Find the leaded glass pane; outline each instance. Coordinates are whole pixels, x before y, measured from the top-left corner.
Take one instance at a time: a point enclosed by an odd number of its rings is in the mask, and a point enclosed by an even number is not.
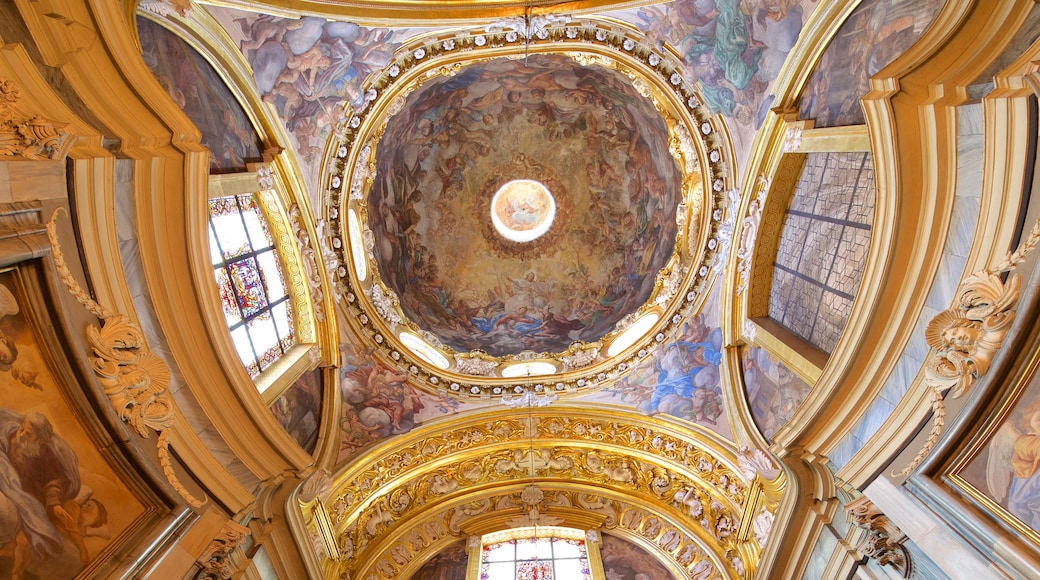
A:
[[[529,561],[517,563],[516,580],[554,580],[552,566],[552,562],[533,562]]]
[[[291,322],[291,310],[287,302],[282,302],[273,307],[271,311],[280,341],[282,349],[286,350],[295,343],[295,339]]]
[[[553,553],[556,558],[577,558],[585,555],[584,545],[579,545],[579,542],[574,540],[553,539]]]
[[[231,335],[237,351],[241,360],[246,364],[247,369],[251,366],[256,370],[250,370],[250,375],[254,375],[259,372],[248,332],[243,325],[231,331]]]
[[[245,317],[253,316],[264,310],[268,305],[266,294],[256,260],[251,257],[228,265],[228,270],[237,294],[238,305]]]
[[[215,229],[211,220],[209,225],[210,233],[210,239],[211,261],[212,265],[220,265],[223,261],[223,255],[222,255]]]
[[[231,282],[225,269],[223,268],[216,268],[215,275],[220,293],[222,306],[226,321],[229,326],[233,326],[241,321],[241,315]]]
[[[254,249],[260,249],[272,246],[273,241],[266,227],[266,223],[251,196],[242,196],[239,201],[243,206],[242,217],[251,242]]]
[[[551,548],[548,541],[531,538],[530,539],[518,540],[517,545],[516,559],[519,561],[532,559],[536,557],[547,558],[552,558]]]
[[[555,560],[555,572],[557,577],[574,580],[590,578],[590,571],[588,563],[586,559],[575,559]]]
[[[251,376],[257,375],[292,347],[296,343],[292,308],[279,257],[273,247],[273,242],[266,221],[254,196],[249,194],[209,200],[211,257],[215,266],[214,272],[221,298],[221,305],[239,355]]]
[[[507,562],[500,562],[483,564],[481,572],[481,580],[515,580],[515,563],[511,561]]]
[[[484,547],[484,556],[483,561],[488,562],[513,561],[515,557],[514,540],[509,541]]]

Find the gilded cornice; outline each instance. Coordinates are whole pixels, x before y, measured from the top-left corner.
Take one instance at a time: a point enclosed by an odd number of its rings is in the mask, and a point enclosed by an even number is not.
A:
[[[430,392],[445,392],[467,398],[497,397],[526,389],[518,384],[532,381],[462,373],[453,362],[459,355],[405,319],[395,296],[378,279],[359,282],[358,270],[378,271],[367,256],[371,238],[358,232],[350,236],[346,223],[352,214],[361,223],[366,223],[365,191],[374,178],[373,152],[388,118],[401,107],[405,96],[429,77],[454,74],[465,63],[501,56],[517,56],[517,51],[567,53],[579,61],[613,67],[632,78],[634,86],[654,104],[669,124],[673,154],[684,174],[684,196],[676,216],[681,228],[674,257],[658,275],[653,295],[634,315],[619,322],[614,331],[596,343],[581,344],[564,353],[532,353],[500,358],[499,362],[536,360],[550,363],[558,369],[533,386],[535,391],[550,390],[563,394],[580,393],[609,383],[644,359],[689,316],[699,310],[710,289],[712,267],[721,244],[716,236],[724,214],[722,206],[728,181],[732,180],[731,143],[721,119],[711,115],[697,93],[683,78],[678,58],[668,49],[661,51],[644,45],[641,34],[621,23],[590,20],[570,20],[540,28],[526,38],[513,31],[468,30],[427,38],[403,46],[385,70],[367,82],[365,103],[356,110],[348,108],[337,138],[340,145],[328,147],[323,178],[328,188],[326,212],[332,234],[331,244],[336,254],[335,288],[346,299],[345,310],[382,361],[409,369],[413,385]],[[614,357],[602,356],[579,369],[569,369],[562,361],[579,350],[600,349],[600,345],[621,334],[638,315],[656,313],[660,319],[641,339]],[[396,336],[404,329],[426,338],[430,347],[449,361],[447,370],[435,367],[402,346]],[[357,255],[359,244],[367,249]],[[367,262],[357,264],[354,255]]]

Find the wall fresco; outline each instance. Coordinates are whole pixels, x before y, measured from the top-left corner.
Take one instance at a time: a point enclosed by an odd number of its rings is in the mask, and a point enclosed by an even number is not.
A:
[[[342,415],[339,420],[341,439],[337,465],[357,454],[361,449],[391,436],[406,433],[425,421],[462,411],[462,402],[447,396],[432,396],[407,385],[407,372],[376,363],[372,357],[373,352],[357,346],[352,337],[341,342],[340,393],[342,400]]]
[[[673,578],[672,573],[653,556],[638,546],[612,535],[603,534],[600,549],[604,571],[606,578],[613,580],[665,580]]]
[[[36,334],[31,318],[32,307],[20,294],[17,274],[10,271],[0,274],[0,456],[0,578],[71,578],[89,570],[92,562],[144,513],[145,508],[97,449],[95,441],[80,422],[76,411],[70,407],[53,371],[54,364]]]
[[[804,89],[800,106],[802,119],[815,119],[817,128],[862,124],[866,121],[859,101],[870,89],[869,79],[915,43],[928,28],[944,4],[946,0],[866,0],[859,5],[842,26],[824,53]]]
[[[343,105],[357,106],[365,102],[361,87],[369,75],[387,65],[400,42],[418,31],[365,27],[349,22],[331,21],[315,17],[291,19],[224,8],[206,7],[208,11],[219,21],[242,52],[251,67],[258,91],[264,100],[273,105],[290,136],[311,195],[316,195],[322,153],[332,128],[343,119]]]
[[[742,363],[745,387],[752,416],[760,431],[767,440],[771,440],[776,431],[791,419],[811,390],[811,386],[805,383],[764,349],[758,348],[748,348],[743,352]]]
[[[402,111],[391,119],[377,149],[377,179],[370,192],[368,216],[383,280],[399,295],[405,315],[458,351],[479,349],[496,356],[526,351],[564,351],[574,340],[597,340],[649,298],[656,275],[671,255],[677,231],[675,220],[681,177],[669,150],[667,126],[649,101],[638,94],[624,75],[597,65],[583,66],[563,55],[532,55],[525,61],[501,59],[469,66],[450,78],[429,83],[411,94]],[[490,203],[498,188],[510,180],[533,178],[540,180],[555,198],[556,216],[547,233],[530,242],[513,242],[499,234],[492,224]],[[514,210],[521,220],[534,212],[524,206]]]
[[[656,346],[655,354],[648,357],[611,385],[596,393],[583,397],[581,401],[594,401],[625,405],[650,415],[665,414],[699,424],[727,438],[731,437],[729,422],[725,413],[720,372],[722,334],[718,319],[718,293],[716,289],[707,299],[701,313],[686,320],[675,334]]]
[[[278,398],[269,408],[280,424],[297,442],[307,453],[313,453],[317,442],[320,423],[323,397],[322,376],[322,369],[319,368],[305,373]]]
[[[246,162],[261,161],[261,143],[242,107],[210,64],[181,38],[158,24],[144,17],[137,17],[137,23],[143,58],[159,82],[202,134],[202,143],[210,152],[210,172],[215,173],[237,172],[246,171]]]
[[[465,578],[468,564],[468,555],[464,539],[442,550],[429,560],[410,577],[415,580],[456,580]]]

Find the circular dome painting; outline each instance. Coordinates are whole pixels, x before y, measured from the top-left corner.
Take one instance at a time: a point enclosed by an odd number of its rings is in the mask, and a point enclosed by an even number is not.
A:
[[[495,357],[525,351],[560,352],[576,340],[595,341],[614,328],[619,320],[645,303],[653,291],[656,274],[670,259],[677,235],[676,212],[681,193],[681,174],[669,150],[669,129],[652,102],[638,93],[627,76],[604,66],[580,64],[564,55],[532,55],[526,59],[503,58],[469,64],[452,76],[430,80],[411,93],[400,111],[390,119],[376,150],[376,177],[368,193],[368,220],[375,239],[374,254],[383,282],[398,295],[404,315],[457,351],[482,350]]]

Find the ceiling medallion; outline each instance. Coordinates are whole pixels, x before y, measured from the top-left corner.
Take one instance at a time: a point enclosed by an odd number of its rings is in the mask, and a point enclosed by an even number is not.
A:
[[[589,19],[551,24],[526,47],[529,57],[519,57],[507,32],[476,30],[454,36],[452,42],[426,39],[403,47],[393,62],[367,86],[365,103],[347,114],[327,155],[327,213],[337,262],[331,273],[349,311],[366,336],[383,338],[370,344],[390,363],[408,369],[419,388],[482,398],[516,392],[518,383],[563,394],[600,388],[631,368],[699,307],[707,288],[723,215],[728,142],[718,136],[718,122],[681,74],[680,64],[643,41],[639,32]],[[539,373],[516,377],[519,362],[534,363]]]

